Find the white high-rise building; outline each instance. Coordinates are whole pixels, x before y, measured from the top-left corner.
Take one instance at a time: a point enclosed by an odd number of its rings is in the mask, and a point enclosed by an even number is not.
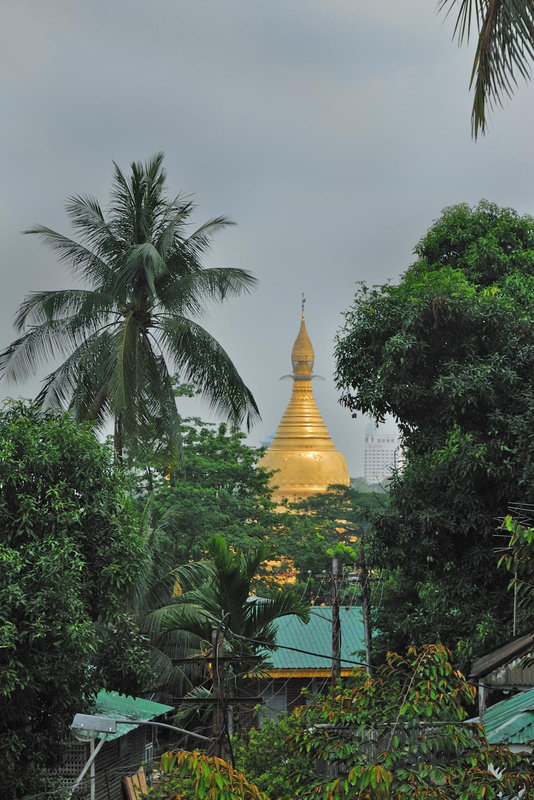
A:
[[[367,484],[377,484],[390,477],[393,471],[400,466],[400,445],[398,432],[393,423],[378,425],[371,419],[366,428],[364,446],[364,478]]]

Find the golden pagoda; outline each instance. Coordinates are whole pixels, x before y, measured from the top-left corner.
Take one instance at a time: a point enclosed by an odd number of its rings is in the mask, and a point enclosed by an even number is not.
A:
[[[270,482],[276,487],[272,500],[279,503],[285,497],[291,502],[303,500],[311,495],[325,492],[330,484],[350,485],[350,481],[344,456],[335,447],[314,399],[312,385],[314,358],[314,351],[306,329],[303,297],[300,329],[291,352],[292,374],[293,384],[292,396],[274,437],[260,464],[268,470],[276,471]]]

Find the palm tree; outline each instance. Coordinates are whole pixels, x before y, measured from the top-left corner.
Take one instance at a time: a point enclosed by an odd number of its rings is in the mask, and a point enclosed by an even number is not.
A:
[[[203,705],[209,692],[206,682],[218,687],[219,695],[241,696],[243,685],[242,672],[261,674],[263,668],[254,666],[242,656],[253,655],[265,656],[266,651],[276,648],[276,620],[293,613],[305,621],[309,620],[309,607],[294,591],[285,589],[268,593],[261,597],[251,596],[251,585],[263,562],[268,559],[270,552],[267,543],[261,542],[247,550],[231,550],[222,536],[213,536],[208,545],[207,550],[211,565],[211,573],[193,588],[183,594],[174,605],[166,610],[160,610],[161,634],[174,636],[188,645],[191,665],[198,670],[197,657],[202,654],[210,656],[210,663],[206,664],[203,682],[188,693],[189,699],[200,704],[182,710],[179,715],[185,723],[187,715],[204,709],[204,714],[196,719],[206,725],[215,709]],[[222,717],[220,721],[228,737],[228,711],[223,700],[221,706]],[[219,646],[221,634],[224,638],[225,667],[219,668]],[[239,704],[232,709],[234,730],[240,730]],[[220,741],[220,755],[224,753],[225,745]],[[205,569],[205,563],[199,561],[198,566]]]
[[[63,357],[64,361],[45,378],[37,401],[44,407],[68,407],[78,419],[94,420],[100,425],[113,416],[115,450],[120,458],[125,446],[135,447],[140,441],[157,440],[171,456],[179,451],[180,431],[170,369],[177,371],[183,380],[196,384],[213,409],[237,423],[250,423],[259,413],[254,399],[222,346],[198,323],[208,301],[218,301],[247,292],[256,282],[249,272],[235,268],[206,268],[202,262],[215,232],[233,223],[223,217],[212,219],[189,234],[186,227],[194,206],[189,199],[168,199],[161,152],[144,164],[134,162],[127,178],[115,163],[109,215],[105,217],[96,198],[79,195],[69,198],[66,209],[79,239],[73,240],[40,224],[25,232],[39,236],[88,288],[33,292],[24,299],[14,323],[22,335],[0,354],[0,373],[17,382],[33,375],[43,359]]]
[[[309,618],[309,607],[292,590],[270,592],[263,597],[251,597],[251,585],[269,554],[267,543],[259,543],[245,552],[240,550],[232,551],[222,536],[214,536],[207,545],[207,560],[182,565],[175,570],[161,569],[161,562],[165,560],[163,550],[168,542],[163,529],[156,528],[152,534],[152,549],[157,561],[145,573],[148,578],[145,584],[139,583],[131,607],[141,631],[150,643],[150,651],[155,681],[154,688],[172,695],[182,690],[185,683],[190,689],[199,683],[204,673],[195,658],[202,654],[210,654],[212,647],[212,634],[220,625],[224,614],[225,620],[225,646],[227,655],[257,654],[275,646],[276,620],[288,614],[295,614],[305,621]],[[182,659],[183,668],[173,667],[173,660]]]
[[[534,59],[534,0],[440,0],[439,9],[450,13],[455,5],[459,7],[453,34],[460,44],[469,40],[472,28],[476,27],[478,41],[471,75],[470,88],[475,88],[472,115],[472,130],[475,139],[486,132],[486,105],[492,108],[496,105],[502,106],[503,96],[511,97],[517,85],[517,77],[530,78],[529,60]]]
[[[224,616],[226,648],[228,652],[253,653],[275,648],[276,620],[289,614],[295,614],[305,621],[309,618],[309,607],[291,590],[276,590],[261,597],[252,596],[251,585],[261,566],[269,558],[270,549],[266,542],[261,542],[247,550],[231,550],[223,537],[216,534],[208,543],[207,553],[212,565],[211,574],[192,589],[183,593],[175,604],[167,610],[162,619],[162,629],[168,631],[181,631],[195,638],[198,651],[212,647],[212,632],[220,626]],[[199,568],[205,568],[205,562],[198,562]]]
[[[212,564],[208,562],[186,563],[174,568],[169,568],[169,557],[170,541],[166,530],[160,525],[152,527],[145,508],[142,527],[146,537],[146,556],[141,567],[136,582],[132,584],[126,597],[127,611],[133,618],[140,632],[146,639],[153,683],[145,689],[157,692],[160,696],[169,699],[189,691],[202,680],[203,669],[194,663],[176,667],[174,661],[186,658],[198,647],[198,638],[186,632],[163,629],[162,621],[182,598],[177,591],[190,590],[209,579],[212,574]]]

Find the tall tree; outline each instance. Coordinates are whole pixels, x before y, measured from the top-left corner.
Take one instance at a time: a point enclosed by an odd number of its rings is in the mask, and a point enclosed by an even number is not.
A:
[[[109,415],[115,419],[115,448],[120,455],[127,444],[133,448],[151,432],[173,458],[179,448],[179,423],[169,366],[185,380],[194,382],[216,411],[229,416],[233,421],[250,423],[258,413],[256,403],[224,348],[197,322],[207,303],[242,294],[252,287],[256,280],[245,270],[234,268],[207,268],[202,264],[213,234],[232,223],[224,217],[213,218],[189,234],[187,227],[193,208],[191,201],[178,197],[170,200],[166,193],[166,176],[161,152],[144,164],[133,162],[129,178],[115,165],[109,212],[106,218],[96,198],[78,195],[69,198],[66,209],[78,237],[76,241],[39,224],[26,232],[40,237],[88,288],[33,292],[23,301],[16,318],[16,329],[23,334],[0,354],[0,371],[15,382],[26,379],[48,358],[66,357],[62,364],[49,374],[37,399],[42,407],[68,407],[78,419],[96,420],[101,425]]]
[[[381,651],[437,640],[457,649],[459,659],[469,658],[471,648],[489,644],[511,632],[512,598],[506,591],[506,572],[497,568],[495,530],[512,500],[534,501],[534,465],[531,449],[534,403],[534,220],[483,201],[475,209],[464,205],[449,207],[415,248],[417,258],[397,286],[360,287],[337,342],[337,378],[345,404],[354,412],[372,413],[378,420],[390,413],[397,419],[404,443],[404,468],[391,483],[389,506],[375,520],[374,563],[386,571],[375,610]]]
[[[269,591],[260,590],[256,593],[259,582],[257,578],[261,564],[270,557],[270,549],[267,543],[261,542],[245,550],[237,549],[234,553],[222,536],[214,536],[208,544],[209,574],[205,575],[205,562],[196,565],[201,571],[197,585],[177,598],[173,605],[158,610],[154,618],[161,620],[161,631],[173,633],[186,642],[191,656],[216,655],[215,661],[205,665],[204,682],[207,676],[219,692],[239,695],[243,672],[255,669],[243,659],[243,655],[264,655],[266,650],[275,649],[277,622],[279,618],[294,614],[304,621],[309,620],[309,606],[296,592],[286,587]],[[218,657],[221,638],[224,641],[225,666],[219,667]],[[191,697],[203,700],[206,690],[201,687],[191,693]],[[239,707],[235,707],[234,728],[240,729]],[[223,701],[222,710],[226,717]]]
[[[43,414],[34,407],[18,404],[0,412],[0,632],[0,742],[4,779],[14,799],[44,788],[45,770],[59,761],[73,715],[90,704],[91,697],[103,687],[129,693],[136,692],[147,679],[146,648],[131,618],[123,612],[123,595],[136,578],[146,554],[133,507],[125,502],[121,473],[113,467],[112,452],[68,415]]]
[[[469,41],[472,29],[476,28],[477,44],[469,88],[475,88],[472,114],[472,130],[475,139],[486,132],[487,116],[486,107],[502,106],[503,97],[511,97],[517,86],[518,77],[528,80],[531,73],[530,64],[534,57],[534,0],[440,0],[438,9],[446,11],[447,15],[456,7],[458,11],[454,29],[454,36],[460,44]]]
[[[185,687],[191,689],[206,680],[205,666],[186,659],[210,652],[212,644],[212,631],[220,626],[223,615],[229,615],[225,624],[228,653],[256,653],[264,648],[248,640],[258,638],[274,646],[275,620],[282,616],[294,613],[305,619],[309,616],[309,607],[294,592],[288,589],[265,591],[258,576],[262,564],[270,555],[270,547],[264,542],[250,544],[244,549],[231,549],[223,536],[213,536],[206,544],[205,558],[196,562],[179,565],[174,570],[162,571],[159,579],[148,582],[134,598],[133,608],[139,627],[149,642],[154,678],[151,688],[170,696],[183,692]],[[257,589],[262,598],[257,602],[250,602],[249,598]],[[173,661],[182,660],[183,666],[173,668]]]
[[[344,582],[341,591],[341,602],[353,602],[354,596],[360,594],[366,563],[365,553],[370,549],[373,532],[371,521],[373,512],[385,508],[388,497],[387,492],[363,492],[344,486],[329,486],[329,491],[311,496],[302,502],[294,504],[293,508],[299,515],[301,537],[292,537],[290,554],[299,573],[301,581],[305,580],[308,593],[315,603],[331,603],[331,583],[325,572],[330,572],[332,555],[337,555],[344,564],[355,569],[354,582],[358,578],[359,589],[354,583]]]
[[[227,649],[231,652],[244,653],[255,653],[265,648],[246,640],[257,638],[274,645],[275,621],[282,616],[294,613],[305,619],[309,616],[309,607],[291,590],[262,591],[258,574],[262,564],[270,555],[270,548],[264,541],[245,548],[232,550],[222,536],[215,535],[206,544],[206,559],[180,566],[169,574],[177,580],[171,585],[164,577],[149,589],[138,608],[138,619],[140,628],[151,642],[155,676],[160,679],[155,688],[172,692],[181,686],[184,674],[192,686],[199,681],[199,670],[193,661],[177,674],[171,670],[172,659],[209,652],[212,644],[212,630],[219,626],[223,615],[229,614],[226,624]],[[249,599],[257,586],[262,597],[258,602],[250,602]]]

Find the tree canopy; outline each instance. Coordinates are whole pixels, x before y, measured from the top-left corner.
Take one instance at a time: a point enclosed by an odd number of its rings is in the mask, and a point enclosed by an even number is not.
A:
[[[524,790],[528,795],[534,777],[528,755],[511,753],[508,749],[490,745],[480,724],[466,721],[476,691],[452,665],[450,652],[441,646],[433,645],[419,649],[411,648],[405,657],[389,652],[386,663],[372,676],[364,671],[355,671],[353,680],[327,697],[295,711],[303,726],[290,737],[289,750],[296,749],[302,760],[313,760],[320,766],[314,777],[296,777],[296,797],[330,800],[376,800],[430,798],[434,800],[474,800],[516,796]]]
[[[170,483],[166,478],[166,467],[152,477],[153,501],[152,513],[153,523],[165,531],[168,539],[168,554],[174,566],[187,561],[200,559],[205,551],[207,542],[215,534],[222,535],[231,546],[246,547],[251,541],[263,538],[282,528],[286,515],[278,515],[272,499],[272,489],[269,483],[270,473],[258,464],[263,451],[247,446],[243,432],[224,424],[214,425],[194,419],[182,421],[181,434],[183,444],[182,461]],[[146,485],[141,495],[144,500],[150,487]]]
[[[258,572],[252,588],[261,592],[271,588],[279,590],[289,571],[303,580],[298,592],[303,595],[314,587],[307,579],[307,573],[317,563],[317,569],[324,569],[330,563],[326,552],[330,543],[321,533],[323,523],[306,515],[282,510],[273,503],[269,472],[258,464],[263,451],[247,446],[243,433],[225,424],[215,425],[190,418],[181,422],[182,460],[170,479],[166,464],[150,454],[144,459],[135,459],[132,478],[137,505],[143,520],[149,555],[144,561],[142,573],[131,590],[131,607],[141,628],[149,638],[154,677],[151,689],[165,690],[175,695],[184,692],[184,670],[172,666],[172,660],[182,658],[188,647],[188,636],[182,631],[162,631],[160,624],[165,608],[180,601],[172,594],[177,581],[185,594],[207,578],[195,565],[210,563],[209,544],[214,536],[222,537],[230,549],[246,552],[256,551],[260,542],[265,543],[264,558],[257,562]],[[192,669],[187,674],[194,684],[197,671]]]
[[[400,649],[410,642],[443,641],[468,657],[470,648],[504,637],[512,609],[505,571],[497,569],[494,532],[512,500],[534,500],[534,481],[531,443],[534,418],[534,219],[484,201],[474,208],[464,205],[448,207],[415,248],[416,260],[397,285],[359,288],[336,344],[338,386],[343,392],[342,402],[354,412],[369,413],[379,419],[391,413],[398,422],[404,446],[404,468],[391,482],[389,506],[375,520],[374,565],[387,570],[380,605],[375,611],[379,647]]]
[[[187,228],[194,208],[192,202],[179,196],[169,200],[166,191],[166,175],[161,152],[144,164],[134,161],[128,177],[115,165],[109,212],[106,218],[96,198],[77,194],[68,200],[66,208],[78,238],[73,240],[40,224],[25,232],[38,236],[87,288],[32,292],[17,311],[16,328],[22,335],[0,353],[0,371],[14,381],[24,380],[51,357],[66,359],[45,378],[37,402],[45,408],[69,408],[79,420],[95,420],[101,425],[110,415],[115,421],[115,447],[120,454],[125,445],[135,448],[150,435],[165,451],[171,464],[179,449],[179,422],[169,367],[179,372],[183,380],[194,382],[216,411],[235,421],[250,423],[259,413],[253,397],[225,350],[198,322],[207,304],[245,293],[256,283],[249,272],[236,268],[207,268],[203,263],[213,234],[232,223],[224,217],[216,217],[191,232]]]
[[[0,695],[2,708],[0,739],[3,757],[3,778],[12,798],[41,787],[42,771],[59,760],[74,712],[83,711],[102,687],[131,693],[138,689],[147,676],[145,646],[123,606],[123,594],[134,579],[145,554],[143,538],[139,535],[135,512],[124,500],[122,478],[114,467],[110,450],[97,442],[92,432],[76,423],[70,416],[39,412],[34,406],[19,404],[6,407],[0,414],[0,637]]]
[[[352,602],[361,591],[361,571],[366,562],[366,553],[370,548],[374,532],[371,520],[374,513],[385,508],[388,497],[387,492],[361,491],[342,485],[329,487],[327,492],[314,495],[299,503],[294,504],[293,509],[299,514],[298,529],[300,536],[294,534],[291,554],[301,582],[306,580],[307,590],[315,603],[331,603],[331,583],[324,580],[324,570],[330,571],[331,559],[334,555],[338,556],[342,564],[354,567],[357,571],[359,585],[348,585],[345,580],[340,588],[340,602]]]

